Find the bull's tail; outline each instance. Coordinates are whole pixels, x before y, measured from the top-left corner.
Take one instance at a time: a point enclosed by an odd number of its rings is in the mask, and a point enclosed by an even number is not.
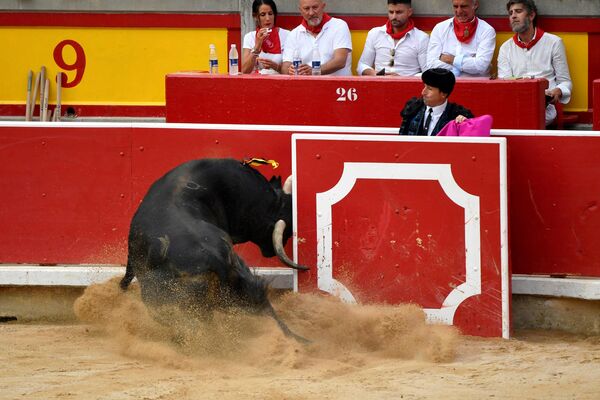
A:
[[[126,268],[126,272],[124,276],[121,280],[119,285],[120,285],[121,290],[125,291],[128,287],[132,280],[134,279],[135,275],[134,271],[132,267],[128,261],[128,263]]]

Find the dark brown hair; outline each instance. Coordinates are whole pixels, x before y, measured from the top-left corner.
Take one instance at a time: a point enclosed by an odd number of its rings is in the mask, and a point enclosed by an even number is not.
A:
[[[538,11],[535,3],[534,0],[509,0],[507,3],[507,11],[510,11],[511,6],[515,4],[522,4],[524,7],[528,12],[528,14],[535,13],[535,16],[533,20],[533,26],[536,27]]]
[[[273,12],[274,18],[274,24],[276,27],[276,23],[277,13],[278,15],[277,7],[274,1],[272,0],[254,0],[252,6],[252,13],[254,17],[258,17],[258,15],[259,9],[261,5],[266,5],[270,6]]]

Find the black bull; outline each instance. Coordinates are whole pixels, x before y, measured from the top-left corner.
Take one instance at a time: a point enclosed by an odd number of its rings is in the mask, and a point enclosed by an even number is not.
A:
[[[292,234],[292,198],[288,191],[283,190],[280,178],[272,178],[270,182],[252,167],[231,159],[201,159],[187,162],[171,170],[152,185],[140,205],[131,222],[128,244],[128,259],[126,273],[119,285],[124,291],[136,276],[141,287],[143,301],[150,306],[175,305],[184,310],[205,313],[217,308],[233,306],[272,316],[285,334],[301,341],[306,341],[292,332],[277,316],[268,299],[266,282],[253,274],[233,249],[233,244],[251,241],[260,247],[263,256],[271,257],[277,254],[287,265],[299,269],[307,269],[294,263],[284,254],[283,247]]]

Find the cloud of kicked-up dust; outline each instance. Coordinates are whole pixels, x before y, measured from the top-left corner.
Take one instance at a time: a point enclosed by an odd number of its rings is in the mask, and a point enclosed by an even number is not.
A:
[[[193,319],[176,309],[149,310],[141,300],[139,286],[134,284],[124,293],[118,286],[119,279],[115,278],[102,284],[90,285],[75,303],[74,310],[79,319],[113,338],[122,353],[130,357],[153,361],[179,368],[200,365],[208,360],[223,362],[231,361],[251,366],[269,365],[298,369],[311,367],[323,360],[333,360],[359,366],[372,358],[391,359],[416,359],[437,362],[453,361],[459,333],[452,327],[426,324],[423,310],[415,305],[386,306],[382,305],[353,305],[345,304],[332,297],[315,294],[301,294],[289,292],[271,296],[273,305],[281,319],[296,333],[312,341],[310,345],[303,345],[290,338],[285,337],[273,319],[265,316],[253,315],[240,311],[217,311],[205,318]]]

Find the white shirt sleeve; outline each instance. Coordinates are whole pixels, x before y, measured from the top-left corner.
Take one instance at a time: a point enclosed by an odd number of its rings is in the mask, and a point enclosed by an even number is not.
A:
[[[497,63],[498,71],[498,78],[505,79],[513,77],[512,69],[510,65],[509,55],[510,51],[509,50],[510,42],[514,40],[511,38],[505,42],[501,45],[498,55]]]
[[[279,28],[279,33],[280,43],[282,47],[282,54],[285,49],[287,40],[289,36],[290,31],[289,31],[285,29]]]
[[[561,103],[566,104],[570,101],[572,89],[572,83],[568,66],[565,48],[562,39],[557,40],[552,47],[552,60],[555,71],[556,83],[558,88],[560,88],[562,92]]]
[[[424,72],[427,68],[428,46],[430,38],[429,37],[425,32],[419,42],[418,58],[418,62],[420,67],[421,72]]]
[[[437,68],[443,68],[448,70],[452,70],[452,65],[446,63],[439,60],[440,55],[442,54],[443,44],[445,33],[448,23],[444,21],[445,22],[438,23],[434,28],[431,33],[427,50],[427,65],[426,69]]]
[[[481,40],[478,44],[475,56],[465,56],[462,60],[462,64],[461,71],[472,75],[483,75],[488,72],[495,49],[496,37],[496,31],[491,27],[482,32]]]
[[[297,40],[297,31],[293,30],[288,35],[282,50],[283,52],[283,62],[292,62],[294,48],[295,50],[298,45]]]
[[[348,50],[352,51],[352,47],[351,34],[348,26],[346,22],[342,20],[339,20],[340,24],[339,29],[337,29],[335,36],[333,40],[333,48],[334,50],[342,48],[348,49]]]
[[[359,76],[367,69],[374,69],[376,52],[374,44],[375,30],[371,30],[368,34],[366,40],[365,45],[357,66],[357,72]]]
[[[252,50],[254,47],[256,43],[256,31],[252,31],[247,33],[244,37],[242,49],[243,48]]]

